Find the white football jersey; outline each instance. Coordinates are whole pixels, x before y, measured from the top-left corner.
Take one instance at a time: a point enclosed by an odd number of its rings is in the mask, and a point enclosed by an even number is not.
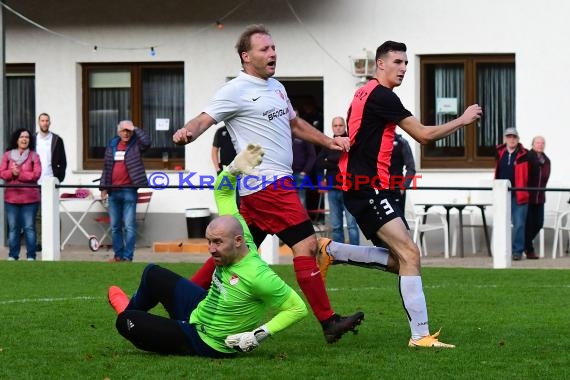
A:
[[[238,76],[228,82],[218,90],[210,104],[202,111],[209,115],[218,122],[224,121],[229,132],[237,154],[245,149],[248,143],[258,143],[263,147],[265,154],[259,169],[259,178],[248,177],[246,182],[240,182],[240,195],[247,195],[260,190],[282,177],[292,175],[292,136],[290,121],[296,116],[284,87],[280,82],[272,78],[265,80],[240,72]]]

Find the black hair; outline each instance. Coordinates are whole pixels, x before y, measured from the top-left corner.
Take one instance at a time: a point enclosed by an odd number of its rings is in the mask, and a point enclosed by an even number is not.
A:
[[[18,140],[22,132],[28,132],[29,136],[30,136],[28,149],[29,148],[31,150],[35,150],[35,134],[34,134],[27,129],[25,128],[19,128],[12,133],[10,137],[9,144],[7,148],[7,150],[17,149],[18,147]]]
[[[407,48],[405,44],[404,43],[388,40],[383,43],[377,48],[376,53],[375,59],[376,61],[380,58],[384,56],[386,54],[391,51],[398,52],[406,52]]]

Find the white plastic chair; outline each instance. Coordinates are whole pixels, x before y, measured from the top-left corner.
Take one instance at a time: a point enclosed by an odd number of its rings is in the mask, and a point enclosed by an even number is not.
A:
[[[444,215],[436,211],[430,212],[418,211],[415,207],[408,191],[406,196],[405,213],[406,220],[411,230],[413,230],[413,240],[419,247],[421,255],[426,256],[428,252],[425,237],[425,233],[428,232],[440,230],[443,232],[444,249],[444,257],[449,259],[449,243],[448,224]],[[428,222],[429,215],[436,216],[438,217],[436,221]],[[423,240],[418,244],[418,240],[421,235]]]
[[[545,243],[544,232],[547,228],[553,230],[554,236],[552,250],[552,256],[553,260],[557,256],[556,252],[557,248],[559,252],[559,256],[563,256],[564,231],[570,232],[570,210],[568,202],[569,193],[565,192],[547,192],[547,201],[545,205],[544,220],[543,226],[539,233],[539,257],[543,258],[545,255]]]
[[[566,210],[568,211],[563,212],[558,216],[554,233],[554,237],[552,254],[552,258],[555,259],[556,257],[556,248],[558,248],[559,255],[561,258],[564,254],[564,248],[563,246],[570,236],[570,210]],[[564,232],[567,232],[567,239],[564,239]]]

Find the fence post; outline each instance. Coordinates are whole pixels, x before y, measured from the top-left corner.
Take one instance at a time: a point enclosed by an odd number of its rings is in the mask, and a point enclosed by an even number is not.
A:
[[[44,177],[42,181],[41,190],[41,212],[42,218],[41,222],[42,234],[42,261],[60,261],[60,224],[59,201],[59,192],[55,185],[60,183],[56,177]]]
[[[493,204],[494,208],[493,225],[493,268],[498,269],[511,268],[511,251],[512,247],[511,242],[512,237],[511,234],[511,196],[509,191],[510,181],[506,180],[493,180]]]
[[[268,235],[261,244],[259,248],[260,248],[260,253],[263,260],[268,264],[279,264],[279,238],[275,235]]]

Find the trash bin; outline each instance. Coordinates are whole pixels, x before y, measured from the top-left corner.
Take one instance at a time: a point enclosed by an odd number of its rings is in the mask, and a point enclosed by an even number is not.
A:
[[[206,229],[211,219],[211,214],[209,208],[191,208],[185,210],[186,217],[188,238],[204,238]]]

